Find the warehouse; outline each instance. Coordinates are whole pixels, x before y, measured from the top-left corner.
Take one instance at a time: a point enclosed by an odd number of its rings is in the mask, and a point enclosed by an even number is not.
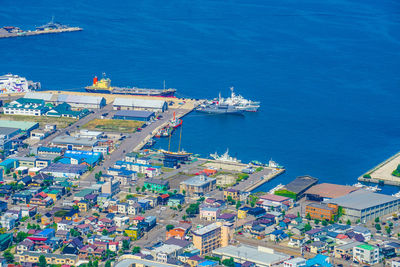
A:
[[[95,96],[83,95],[74,95],[60,94],[57,99],[57,104],[66,103],[68,103],[72,108],[77,109],[98,109],[103,107],[106,105],[106,101],[104,97]]]
[[[0,127],[9,128],[16,128],[21,130],[21,132],[25,133],[29,136],[31,131],[39,127],[39,123],[26,121],[16,121],[4,120],[0,120]]]
[[[343,208],[343,219],[344,221],[348,219],[352,222],[360,221],[361,223],[365,223],[374,219],[385,215],[393,213],[398,211],[400,204],[400,199],[389,195],[375,193],[361,189],[346,195],[336,198],[324,201],[324,203],[329,204],[335,204]]]
[[[74,164],[70,164],[54,163],[49,166],[41,170],[40,173],[51,175],[55,177],[77,178],[81,175],[87,171],[88,167],[86,165]]]
[[[154,119],[155,117],[155,113],[151,111],[135,110],[120,110],[116,112],[116,113],[113,117],[113,119],[127,120],[144,121],[150,121]]]
[[[27,92],[24,97],[24,98],[33,99],[39,99],[45,101],[45,103],[56,103],[57,101],[57,95],[54,95],[50,93],[46,93],[32,92]]]
[[[168,105],[166,101],[160,100],[148,100],[144,99],[124,98],[115,98],[113,105],[113,109],[116,110],[143,110],[157,112],[163,112],[167,110],[168,109]]]
[[[314,185],[318,182],[318,179],[310,176],[299,176],[284,187],[284,189],[285,189],[296,194],[297,198],[298,199],[302,197],[304,192]]]
[[[70,150],[83,150],[90,151],[92,150],[95,145],[96,147],[99,141],[99,140],[87,138],[68,136],[64,135],[66,136],[58,136],[53,139],[51,145],[54,147],[64,148]]]
[[[346,195],[359,189],[359,188],[351,186],[342,185],[326,183],[321,183],[323,184],[318,184],[313,186],[310,188],[304,193],[308,200],[317,201],[321,201],[334,198],[340,197]]]

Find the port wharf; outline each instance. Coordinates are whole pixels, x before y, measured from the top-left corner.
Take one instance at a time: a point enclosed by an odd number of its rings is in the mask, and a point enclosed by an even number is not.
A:
[[[83,29],[84,28],[76,27],[66,27],[68,28],[54,29],[39,30],[31,31],[24,31],[20,32],[12,33],[5,31],[0,31],[0,38],[8,38],[21,37],[38,35],[47,34],[54,34],[67,32],[71,32],[82,31]]]
[[[358,178],[358,181],[363,182],[367,182],[371,183],[391,185],[400,186],[400,177],[393,176],[392,173],[397,167],[400,163],[400,152],[399,152],[394,155],[381,163]],[[365,175],[369,175],[371,177],[364,177]]]

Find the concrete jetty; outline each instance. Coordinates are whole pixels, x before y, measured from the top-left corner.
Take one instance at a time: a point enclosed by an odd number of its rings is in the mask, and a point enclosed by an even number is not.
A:
[[[400,177],[393,176],[392,173],[397,167],[400,163],[400,152],[399,152],[394,155],[388,159],[384,161],[358,178],[358,181],[365,182],[369,182],[374,183],[400,186]],[[369,177],[363,177],[367,175],[371,176]]]

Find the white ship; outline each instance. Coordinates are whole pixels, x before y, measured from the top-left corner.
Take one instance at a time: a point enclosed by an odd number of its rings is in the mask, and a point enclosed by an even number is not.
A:
[[[39,90],[41,86],[39,82],[35,82],[27,80],[26,78],[11,74],[5,74],[7,75],[0,76],[0,94],[17,93],[22,93],[29,92],[33,90]]]
[[[280,165],[279,164],[271,159],[270,158],[268,165],[268,167],[273,168],[277,168],[282,169],[285,167]]]
[[[373,186],[368,186],[363,184],[359,182],[358,183],[351,185],[354,187],[361,188],[368,191],[375,192],[376,192],[383,190],[377,186],[379,185]]]
[[[205,105],[217,104],[222,105],[226,105],[231,106],[238,110],[246,111],[251,112],[257,112],[260,106],[260,102],[246,99],[240,95],[236,95],[234,91],[234,87],[230,87],[231,92],[231,96],[227,98],[222,98],[220,93],[218,99],[215,99],[211,101],[206,101]]]
[[[229,156],[229,149],[227,149],[227,150],[224,154],[220,155],[218,155],[216,151],[214,154],[209,154],[211,155],[209,156],[218,161],[225,162],[240,163],[241,161],[236,158]]]

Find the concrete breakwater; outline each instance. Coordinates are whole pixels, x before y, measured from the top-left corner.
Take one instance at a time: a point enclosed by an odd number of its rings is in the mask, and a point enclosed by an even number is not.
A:
[[[393,171],[397,168],[400,163],[400,152],[399,152],[394,155],[388,159],[384,161],[358,178],[358,181],[365,182],[369,182],[374,183],[400,186],[400,177],[394,176],[392,174]]]

